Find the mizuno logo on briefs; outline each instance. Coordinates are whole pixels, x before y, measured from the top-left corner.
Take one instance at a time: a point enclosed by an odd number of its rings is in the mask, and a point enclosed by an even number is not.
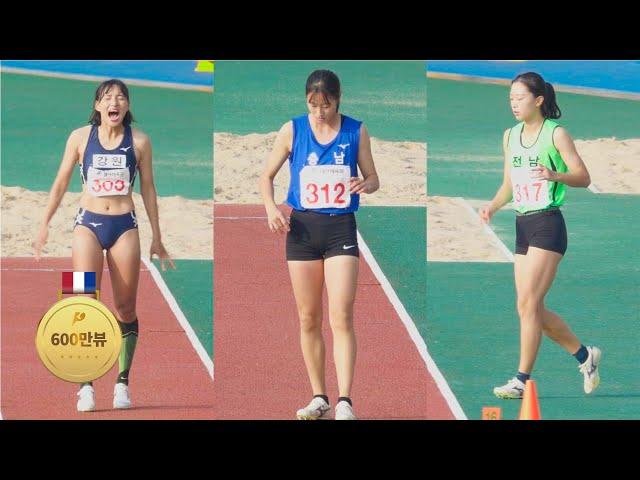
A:
[[[102,223],[97,223],[89,222],[90,225],[94,226],[94,228],[98,226],[102,225]]]
[[[348,249],[356,247],[356,245],[352,245],[348,246],[347,245],[343,245],[343,249],[345,250],[349,250]]]
[[[124,151],[126,153],[128,150],[129,149],[132,147],[130,146],[126,147],[121,147],[120,150]]]

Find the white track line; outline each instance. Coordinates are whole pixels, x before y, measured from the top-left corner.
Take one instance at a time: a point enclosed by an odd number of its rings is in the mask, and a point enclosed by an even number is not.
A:
[[[31,271],[50,272],[54,272],[58,271],[61,272],[65,272],[72,271],[72,268],[65,268],[67,269],[61,268],[60,269],[54,268],[1,268],[0,270],[5,271]],[[140,269],[141,272],[145,272],[150,270],[144,269]],[[103,272],[110,272],[106,268]]]
[[[33,69],[29,69],[14,67],[7,67],[3,66],[0,71],[8,73],[57,78],[86,81],[101,82],[109,79],[113,77],[104,76],[81,74],[76,74]],[[209,86],[192,84],[186,84],[170,82],[145,80],[125,78],[121,78],[126,84],[131,85],[182,90],[210,92],[213,92],[213,87]]]
[[[388,203],[382,204],[366,204],[361,202],[359,205],[361,207],[380,207],[385,208],[383,207],[400,208],[426,208],[427,204],[425,199],[422,200],[423,203],[405,204]]]
[[[234,216],[215,216],[214,214],[214,219],[217,220],[236,220],[255,219],[259,219],[263,220],[269,218],[266,216]]]
[[[596,194],[598,194],[602,193],[596,186],[595,184],[591,183],[588,187],[589,190]]]
[[[155,265],[143,256],[142,260],[149,270],[158,287],[174,314],[206,368],[212,380],[214,379],[214,368],[213,361],[209,356],[178,304]]]
[[[485,224],[475,210],[469,203],[468,201],[461,197],[456,197],[469,212],[477,221],[483,225],[483,229],[489,236],[493,238],[499,249],[503,254],[510,262],[514,262],[514,256],[513,254],[500,239],[487,223]]]
[[[390,302],[403,323],[426,365],[428,371],[436,383],[440,391],[456,419],[463,420],[468,419],[462,408],[436,364],[428,352],[426,344],[419,332],[415,324],[398,297],[390,283],[382,271],[359,231],[357,234],[359,249],[377,279],[381,285]]]

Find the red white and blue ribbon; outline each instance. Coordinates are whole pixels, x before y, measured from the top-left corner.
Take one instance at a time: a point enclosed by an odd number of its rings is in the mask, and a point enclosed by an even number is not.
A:
[[[62,272],[62,289],[63,293],[96,293],[96,272]]]

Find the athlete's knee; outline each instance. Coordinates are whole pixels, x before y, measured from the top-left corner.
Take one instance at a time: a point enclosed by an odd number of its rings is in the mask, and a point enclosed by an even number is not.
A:
[[[548,336],[554,336],[555,333],[561,331],[563,326],[560,321],[560,324],[556,321],[557,315],[556,315],[545,308],[543,310],[543,320],[542,325],[543,333]]]
[[[544,306],[543,302],[533,296],[529,295],[523,295],[518,297],[517,304],[517,308],[520,318],[537,318],[541,316],[544,310]]]
[[[353,330],[353,315],[351,309],[337,309],[331,311],[329,316],[330,318],[330,326],[334,332],[338,331],[349,332]]]
[[[550,325],[543,322],[542,325],[542,331],[544,335],[550,337],[555,337],[554,333],[558,330],[554,327]]]
[[[116,304],[116,311],[118,315],[120,321],[125,322],[125,323],[134,321],[137,317],[135,303],[133,302],[120,302]]]
[[[301,330],[308,333],[320,330],[322,317],[320,312],[316,310],[303,308],[299,308],[298,312]]]

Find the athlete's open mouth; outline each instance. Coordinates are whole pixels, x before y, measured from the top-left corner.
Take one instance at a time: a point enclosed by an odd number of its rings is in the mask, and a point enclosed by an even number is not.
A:
[[[110,120],[115,121],[116,121],[119,119],[120,115],[121,114],[117,111],[109,111],[108,113]]]

